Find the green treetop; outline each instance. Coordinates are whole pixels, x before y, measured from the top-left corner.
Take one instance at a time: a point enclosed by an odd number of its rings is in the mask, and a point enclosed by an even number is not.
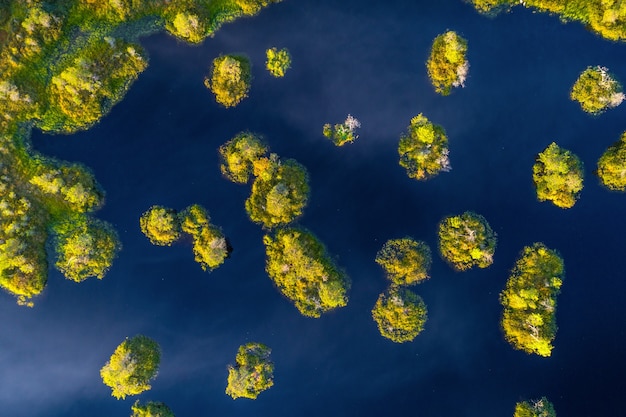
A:
[[[152,244],[163,246],[169,246],[179,238],[181,233],[181,227],[179,218],[175,210],[155,205],[142,214],[140,221],[140,227],[145,236],[149,239]]]
[[[514,417],[556,417],[556,413],[552,404],[547,398],[543,397],[540,400],[517,402],[514,413]]]
[[[401,343],[411,341],[423,330],[427,317],[427,309],[425,304],[419,296],[407,289],[392,286],[388,292],[380,295],[372,311],[373,320],[377,323],[381,335],[397,343]]]
[[[500,301],[504,308],[502,324],[506,340],[517,349],[547,357],[551,355],[552,345],[557,330],[555,317],[556,299],[561,287],[564,274],[564,264],[562,259],[556,251],[549,249],[541,243],[536,243],[531,246],[524,248],[511,273],[504,289],[500,295]]]
[[[148,402],[144,404],[140,404],[138,399],[133,405],[131,409],[133,413],[130,417],[175,417],[174,413],[171,410],[167,405],[161,402]]]
[[[442,256],[452,267],[459,271],[463,271],[473,267],[486,268],[492,264],[497,242],[496,234],[483,216],[468,211],[460,215],[445,217],[439,224],[438,234],[439,238],[439,249]]]
[[[275,77],[279,78],[284,76],[286,72],[291,66],[291,57],[289,53],[288,49],[284,48],[279,50],[274,47],[266,50],[266,69]]]
[[[206,77],[204,82],[206,87],[210,89],[214,94],[217,102],[226,107],[233,107],[240,103],[248,94],[250,87],[251,76],[250,69],[251,66],[248,57],[237,55],[223,55],[213,60],[211,73],[210,77]]]
[[[226,393],[234,399],[242,397],[252,399],[256,399],[259,394],[273,386],[273,375],[274,365],[270,359],[271,349],[264,345],[259,343],[249,343],[239,347],[236,357],[236,365],[228,368],[229,371],[227,383]]]
[[[210,218],[208,212],[201,206],[196,204],[189,207],[179,214],[183,232],[190,234],[193,239],[193,248],[195,259],[205,271],[214,269],[222,265],[230,253],[230,248],[224,235],[218,227],[210,223]]]
[[[407,133],[401,136],[398,148],[398,152],[400,156],[400,165],[406,169],[408,177],[420,180],[425,180],[435,176],[442,171],[446,172],[451,169],[448,157],[448,141],[444,130],[441,126],[433,124],[424,115],[420,114],[412,119]]]
[[[263,238],[266,250],[266,271],[280,291],[284,295],[292,301],[301,314],[310,317],[320,317],[322,313],[346,305],[348,300],[347,293],[350,285],[347,275],[335,265],[321,242],[310,232],[301,228],[285,228],[277,231],[273,237],[268,235]]]
[[[603,112],[607,109],[616,107],[621,104],[625,97],[620,83],[609,73],[607,68],[598,66],[596,67],[589,67],[581,73],[579,77],[573,86],[570,95],[571,99],[577,101],[585,112],[592,114],[597,115]]]
[[[356,129],[361,127],[360,122],[355,118],[349,114],[343,124],[335,124],[333,127],[330,123],[323,126],[323,135],[332,141],[337,146],[342,146],[347,143],[353,143],[359,136],[355,133]]]
[[[598,160],[596,172],[602,184],[611,190],[618,191],[626,191],[626,132],[624,132],[619,140],[608,148]]]
[[[230,180],[234,182],[243,184],[248,182],[251,174],[254,172],[254,166],[263,158],[267,156],[268,152],[268,148],[262,141],[259,136],[249,132],[241,132],[219,148],[219,152],[221,159],[221,163],[220,168],[223,175]]]
[[[387,276],[395,285],[413,285],[429,278],[429,271],[432,261],[430,248],[424,242],[412,240],[414,239],[407,237],[405,238],[388,240],[378,252],[376,256],[375,261],[384,269]]]
[[[160,362],[160,349],[158,344],[154,340],[142,335],[137,335],[124,341],[117,347],[109,360],[100,371],[103,383],[112,389],[112,396],[118,399],[123,399],[127,396],[132,395],[136,395],[150,389],[149,382],[156,376]]]
[[[466,58],[467,46],[467,41],[452,30],[438,36],[434,39],[427,65],[428,74],[436,92],[445,96],[450,94],[453,87],[463,86],[466,79],[469,68],[469,63]]]
[[[535,185],[538,201],[550,201],[559,208],[569,208],[573,207],[580,195],[580,193],[583,188],[583,165],[580,159],[570,151],[561,148],[553,142],[543,151],[537,155],[536,161],[533,167],[533,181]]]

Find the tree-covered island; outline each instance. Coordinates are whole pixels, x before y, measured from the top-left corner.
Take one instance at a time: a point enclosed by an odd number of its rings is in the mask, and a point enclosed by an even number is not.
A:
[[[469,63],[466,57],[467,49],[467,41],[452,30],[437,36],[433,42],[429,58],[426,64],[429,77],[437,93],[445,96],[450,94],[453,87],[463,87],[469,70]]]
[[[599,66],[594,67],[589,67],[581,73],[579,77],[574,84],[570,93],[570,99],[577,101],[585,112],[595,115],[601,114],[605,110],[619,106],[626,97],[623,92],[622,85],[609,73],[607,68]]]
[[[140,218],[140,227],[143,234],[149,239],[152,244],[162,246],[169,246],[174,242],[179,239],[182,231],[179,217],[176,210],[156,205],[149,208]]]
[[[603,185],[609,189],[615,191],[626,191],[626,132],[624,132],[619,140],[613,144],[602,154],[597,163],[597,169],[596,173]]]
[[[259,176],[260,172],[264,170],[265,161],[269,154],[269,149],[258,135],[248,132],[241,132],[220,147],[219,151],[221,162],[220,168],[223,175],[228,179],[236,183],[244,184],[250,181],[250,175]]]
[[[139,394],[151,388],[149,382],[156,377],[160,361],[160,347],[154,340],[142,335],[138,335],[131,338],[127,338],[117,347],[109,360],[100,371],[100,373],[103,383],[111,388],[112,392],[112,396],[118,399],[123,399],[127,396]]]
[[[497,242],[497,237],[485,218],[478,214],[469,211],[457,216],[449,216],[442,219],[438,226],[439,248],[442,257],[455,269],[459,271],[467,270],[473,267],[486,268],[492,264]]]
[[[551,355],[552,345],[557,329],[555,316],[556,308],[556,299],[561,287],[564,276],[564,264],[562,259],[556,251],[549,249],[542,243],[536,243],[524,248],[509,277],[505,288],[500,295],[500,302],[504,308],[502,320],[502,326],[506,340],[516,349],[546,357]]]
[[[205,77],[204,83],[206,87],[212,91],[217,102],[225,107],[234,107],[247,97],[250,89],[251,75],[251,64],[248,57],[241,55],[224,55],[214,59],[212,63],[211,72],[209,76]]]
[[[282,228],[277,230],[273,236],[267,235],[263,239],[266,250],[266,271],[281,293],[291,300],[302,315],[317,318],[323,313],[333,309],[345,306],[348,300],[347,294],[350,284],[348,277],[334,262],[328,254],[323,244],[310,232],[302,228]]]
[[[411,119],[407,133],[402,135],[399,142],[398,151],[400,158],[399,164],[405,168],[409,177],[419,180],[425,180],[434,177],[441,171],[446,172],[451,170],[448,154],[448,140],[444,130],[441,126],[433,124],[424,115],[420,114]]]
[[[165,404],[161,402],[152,402],[152,401],[142,404],[137,400],[131,408],[132,413],[131,417],[175,417],[175,416],[171,409]]]
[[[275,46],[266,50],[266,68],[272,76],[279,78],[284,77],[286,71],[290,68],[291,64],[291,56],[287,48],[283,48],[278,50]]]
[[[535,163],[533,166],[533,180],[536,190],[538,201],[550,201],[559,208],[569,208],[573,207],[580,195],[580,193],[583,188],[583,164],[577,156],[568,150],[561,148],[554,141],[543,151],[537,155]]]
[[[518,402],[515,408],[513,417],[556,417],[556,413],[552,403],[543,397],[538,400],[526,401]]]
[[[270,359],[271,349],[265,345],[258,343],[249,343],[239,347],[236,357],[236,365],[228,367],[229,374],[228,375],[226,393],[234,399],[242,398],[256,399],[259,394],[273,386],[273,376],[274,364]]]
[[[359,121],[354,117],[349,114],[343,123],[334,125],[326,124],[323,127],[323,135],[332,141],[337,146],[342,146],[347,143],[351,143],[359,137],[354,131],[362,126]]]
[[[395,285],[400,286],[414,285],[429,278],[429,270],[432,262],[431,251],[427,244],[421,241],[416,241],[410,237],[406,237],[401,239],[391,239],[386,242],[376,255],[375,262],[379,264],[384,270],[388,279]]]
[[[380,295],[372,311],[372,316],[377,325],[382,336],[391,340],[397,343],[401,343],[411,341],[423,330],[427,317],[427,308],[421,297],[409,290],[392,285],[388,291]]]

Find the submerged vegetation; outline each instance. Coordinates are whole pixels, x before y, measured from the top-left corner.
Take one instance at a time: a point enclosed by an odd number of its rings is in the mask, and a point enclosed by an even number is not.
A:
[[[110,359],[100,371],[103,383],[112,389],[112,396],[118,399],[123,399],[127,396],[139,394],[151,388],[149,382],[156,376],[160,362],[160,349],[158,344],[154,340],[142,335],[138,335],[124,340],[115,350]]]
[[[271,349],[264,345],[259,343],[249,343],[239,347],[236,357],[236,365],[228,368],[229,371],[227,383],[226,393],[234,399],[242,397],[252,399],[256,399],[259,394],[273,386],[273,375],[274,365],[270,359]]]
[[[542,397],[541,399],[532,401],[526,401],[518,402],[516,405],[513,417],[556,417],[556,413],[554,408],[551,402],[546,399],[548,398]]]
[[[447,32],[436,37],[433,42],[429,58],[426,65],[431,82],[434,87],[436,92],[445,96],[450,94],[453,87],[463,87],[469,70],[469,63],[466,57],[467,47],[467,41],[452,30]]]
[[[598,66],[596,67],[589,67],[581,73],[579,77],[573,86],[570,95],[571,99],[577,101],[585,112],[592,114],[597,115],[603,112],[607,109],[619,106],[626,97],[622,91],[622,86],[608,71],[605,67]]]
[[[575,155],[569,151],[561,148],[553,142],[543,151],[537,155],[536,161],[533,167],[533,181],[535,185],[538,201],[550,201],[559,208],[569,208],[573,207],[580,195],[580,193],[583,188],[583,165],[580,159]]]
[[[419,296],[407,289],[392,286],[387,293],[381,293],[372,311],[372,317],[377,324],[381,335],[397,343],[401,343],[411,341],[423,330],[427,317],[427,308],[423,301]]]
[[[354,131],[362,126],[358,120],[349,114],[344,122],[344,123],[332,125],[327,123],[323,127],[323,135],[327,138],[333,141],[336,146],[342,146],[347,143],[351,143],[359,137]]]
[[[486,268],[492,264],[497,242],[496,234],[491,228],[485,218],[478,214],[469,211],[460,215],[446,217],[439,224],[438,236],[439,240],[439,249],[442,256],[452,267],[459,271],[467,270],[475,266]]]
[[[131,417],[175,417],[174,413],[171,410],[167,405],[161,402],[148,402],[144,404],[139,403],[138,399],[131,408],[132,413]]]
[[[204,83],[213,93],[217,102],[225,107],[234,107],[247,97],[250,88],[251,74],[251,66],[250,61],[247,57],[240,55],[224,55],[214,59],[212,65],[211,74],[205,78]]]
[[[446,172],[451,170],[448,154],[448,141],[444,130],[441,126],[433,124],[424,116],[421,113],[412,119],[407,133],[401,136],[398,148],[398,152],[400,156],[400,165],[406,169],[408,177],[420,180],[425,180],[433,177],[442,171]]]
[[[552,345],[557,329],[555,316],[556,306],[556,298],[560,291],[564,275],[564,264],[562,259],[556,251],[549,249],[541,243],[537,243],[524,248],[512,271],[504,289],[500,296],[500,301],[504,308],[502,324],[506,340],[513,345],[516,349],[546,357],[551,355]]]
[[[416,241],[409,237],[404,238],[388,240],[377,254],[375,260],[384,270],[389,280],[396,285],[413,285],[429,278],[429,271],[432,261],[430,248],[424,242]]]
[[[291,64],[291,56],[287,48],[283,48],[279,50],[274,47],[266,50],[266,69],[275,77],[279,78],[284,77],[286,71],[290,68]]]
[[[602,184],[609,189],[615,191],[626,191],[626,132],[624,132],[619,140],[608,148],[598,160],[596,172]]]

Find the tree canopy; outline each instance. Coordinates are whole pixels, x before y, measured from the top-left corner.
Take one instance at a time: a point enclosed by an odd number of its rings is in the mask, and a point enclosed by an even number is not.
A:
[[[427,308],[421,297],[407,289],[392,286],[387,293],[381,293],[372,311],[373,320],[377,323],[381,335],[397,343],[401,343],[411,341],[423,330],[427,317]]]
[[[562,259],[556,251],[549,249],[542,243],[535,243],[524,248],[509,277],[505,288],[500,295],[500,302],[504,308],[502,324],[506,340],[516,349],[546,357],[551,355],[552,345],[557,330],[555,317],[556,305],[556,298],[560,291],[564,275],[564,264]]]
[[[193,238],[193,250],[196,262],[200,264],[203,270],[212,270],[223,264],[225,260],[230,254],[231,249],[226,238],[218,227],[210,223],[210,218],[208,212],[200,205],[194,204],[189,207],[180,213],[180,219],[182,230]]]
[[[431,251],[427,244],[421,241],[416,241],[410,237],[406,237],[401,239],[391,239],[386,242],[376,255],[375,261],[383,268],[389,280],[396,285],[413,285],[429,278],[429,270],[432,262]]]
[[[230,395],[233,399],[242,398],[256,399],[259,394],[273,386],[273,375],[274,365],[270,359],[271,349],[260,343],[249,343],[239,347],[236,357],[236,365],[228,368],[229,371],[227,383],[226,394]]]
[[[556,413],[552,403],[548,401],[546,397],[542,397],[542,398],[538,400],[527,401],[517,402],[514,413],[514,417],[556,417]]]
[[[248,182],[251,175],[255,172],[254,167],[263,163],[268,155],[268,148],[263,142],[259,136],[249,132],[241,132],[232,139],[220,146],[219,151],[221,162],[220,168],[223,175],[230,180],[234,182],[243,184]],[[256,172],[255,176],[259,175]]]
[[[131,417],[175,417],[174,413],[171,410],[167,405],[161,402],[152,402],[152,401],[142,404],[137,400],[131,408],[132,413]]]
[[[286,72],[291,66],[291,56],[287,48],[277,49],[275,46],[266,50],[266,69],[275,77],[279,78],[284,76]]]
[[[142,232],[150,241],[153,244],[161,246],[169,246],[174,242],[179,239],[182,230],[177,212],[175,210],[155,205],[142,214],[140,221],[140,227]]]
[[[535,185],[538,201],[550,201],[559,208],[569,208],[573,207],[580,195],[580,193],[583,188],[583,165],[580,159],[574,154],[568,150],[561,148],[554,141],[543,151],[537,155],[536,161],[533,167],[533,180]]]
[[[420,180],[425,180],[433,177],[442,171],[446,172],[451,169],[448,154],[448,140],[444,130],[441,126],[433,124],[424,116],[421,113],[412,119],[407,133],[401,136],[398,148],[398,152],[400,156],[400,165],[406,169],[408,177]]]
[[[595,115],[602,113],[607,109],[616,107],[621,104],[625,97],[621,84],[609,73],[607,68],[599,66],[594,67],[589,67],[581,73],[572,88],[570,95],[571,99],[577,101],[585,112]]]
[[[439,249],[443,258],[456,270],[463,271],[473,267],[486,268],[492,264],[497,242],[497,236],[484,217],[478,214],[469,211],[460,215],[445,217],[439,224]]]
[[[225,107],[234,107],[247,97],[250,88],[251,76],[251,65],[249,60],[246,56],[240,55],[224,55],[214,59],[212,65],[211,74],[205,78],[204,83],[214,94],[217,102]]]
[[[337,146],[343,146],[344,144],[354,142],[359,136],[354,132],[362,126],[358,120],[349,114],[343,123],[334,125],[326,124],[323,127],[323,135],[332,141]]]
[[[452,30],[447,32],[436,37],[433,42],[429,58],[426,65],[431,82],[434,87],[436,92],[445,96],[450,94],[453,87],[463,86],[466,79],[469,68],[469,63],[466,58],[467,46],[467,41]]]
[[[626,132],[624,132],[619,140],[612,145],[602,154],[597,163],[597,174],[602,184],[609,189],[615,191],[626,191]]]
[[[112,389],[112,396],[118,399],[123,399],[127,396],[139,394],[151,388],[150,381],[156,377],[160,361],[160,347],[154,340],[142,335],[138,335],[131,338],[127,338],[117,347],[109,360],[100,371],[103,383]]]

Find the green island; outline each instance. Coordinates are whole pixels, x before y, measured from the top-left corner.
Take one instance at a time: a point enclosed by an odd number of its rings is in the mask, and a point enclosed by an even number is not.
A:
[[[161,402],[153,402],[151,401],[144,404],[139,403],[139,399],[132,405],[131,409],[132,413],[131,417],[175,417],[174,413],[171,410],[167,405]]]
[[[429,278],[429,270],[432,262],[431,251],[428,245],[421,241],[416,241],[408,236],[404,238],[388,240],[378,252],[374,261],[379,264],[384,270],[388,279],[395,285],[400,286],[414,285]]]
[[[140,228],[153,245],[168,246],[180,238],[182,233],[188,234],[193,239],[193,250],[196,262],[198,262],[204,271],[210,271],[222,265],[229,256],[232,250],[226,238],[218,226],[212,225],[207,210],[198,204],[194,204],[179,213],[172,209],[160,206],[153,206],[140,217]]]
[[[626,132],[624,132],[619,140],[613,144],[602,154],[597,163],[597,169],[596,173],[602,184],[610,190],[615,191],[626,191]]]
[[[580,104],[582,110],[593,115],[598,115],[610,108],[614,108],[620,105],[625,98],[621,84],[609,73],[607,68],[599,66],[594,67],[589,67],[581,73],[579,77],[574,84],[570,93],[570,98]]]
[[[563,22],[576,21],[581,23],[599,35],[609,40],[622,41],[626,39],[626,10],[621,1],[615,0],[570,0],[566,1],[552,0],[525,0],[521,2],[517,0],[469,0],[479,12],[494,15],[502,11],[509,11],[512,7],[520,5],[539,11],[558,15]]]
[[[164,30],[183,41],[197,43],[214,34],[221,25],[243,16],[254,16],[264,7],[281,0],[249,0],[121,1],[68,0],[57,2],[34,0],[4,1],[0,14],[0,129],[0,287],[17,298],[18,305],[34,306],[33,298],[43,291],[47,283],[48,267],[46,245],[50,242],[56,253],[55,266],[71,280],[81,281],[90,276],[103,277],[120,247],[117,235],[110,224],[92,218],[92,213],[103,205],[104,194],[91,172],[81,165],[44,157],[31,148],[30,137],[33,127],[51,133],[71,133],[91,128],[118,103],[148,64],[147,55],[138,42],[141,36]]]
[[[476,266],[480,268],[486,268],[492,264],[497,242],[497,236],[484,217],[471,211],[469,211],[457,216],[449,216],[442,219],[438,227],[439,249],[442,256],[455,270],[464,271]]]
[[[467,41],[463,38],[453,31],[448,31],[434,38],[429,57],[426,64],[429,77],[436,92],[444,96],[450,95],[453,87],[463,87],[469,70],[469,63],[466,57],[467,49]]]
[[[356,129],[361,127],[360,122],[355,118],[349,114],[344,122],[344,123],[332,125],[327,123],[323,127],[323,135],[327,138],[333,141],[336,146],[342,146],[348,143],[353,143],[359,136],[355,133]]]
[[[421,297],[409,290],[404,288],[400,288],[392,285],[388,292],[380,294],[372,311],[372,316],[377,325],[381,335],[397,343],[401,343],[411,341],[423,330],[427,317],[427,308]]]
[[[564,274],[564,264],[562,259],[556,251],[549,249],[542,243],[536,243],[524,248],[509,277],[505,288],[500,295],[500,302],[504,308],[502,320],[502,326],[506,340],[514,347],[525,352],[547,357],[551,355],[552,345],[557,329],[555,316],[556,304],[556,298],[560,291]]]
[[[448,140],[444,130],[441,126],[433,124],[424,116],[421,113],[412,118],[406,134],[401,136],[398,148],[398,152],[400,157],[399,164],[405,168],[409,177],[419,180],[426,180],[435,176],[441,171],[446,172],[451,170],[448,154]]]
[[[275,46],[266,50],[266,68],[271,75],[275,77],[280,78],[284,77],[286,72],[291,66],[291,56],[287,48],[277,49]]]
[[[221,161],[220,168],[223,175],[232,182],[243,184],[248,183],[251,175],[258,176],[263,169],[263,166],[269,153],[269,149],[259,136],[249,132],[241,132],[232,139],[220,146],[219,151]],[[258,165],[258,169],[254,168]]]
[[[533,166],[533,181],[536,189],[537,199],[540,201],[551,201],[555,206],[566,209],[573,207],[580,195],[580,193],[583,188],[583,164],[577,156],[568,150],[561,148],[554,142],[537,155],[535,163]]]
[[[291,300],[302,315],[317,318],[323,313],[333,309],[347,305],[348,298],[347,294],[350,284],[348,277],[342,270],[338,268],[328,254],[323,244],[310,232],[302,228],[281,228],[276,231],[274,236],[266,235],[263,240],[266,250],[266,271],[281,293]]]
[[[157,374],[160,361],[160,347],[154,340],[142,335],[138,335],[131,338],[127,338],[117,347],[107,363],[103,367],[100,372],[103,383],[111,388],[112,392],[112,396],[118,399],[123,399],[127,396],[139,394],[152,388],[149,383]]]
[[[250,88],[251,76],[251,66],[250,61],[246,56],[240,55],[224,55],[214,59],[212,63],[211,74],[204,79],[205,86],[212,91],[217,102],[225,107],[234,107],[247,97]]]
[[[556,413],[552,403],[543,397],[538,400],[518,402],[515,407],[514,417],[556,417]]]
[[[248,343],[239,347],[236,357],[236,365],[228,367],[228,375],[226,393],[234,399],[242,398],[256,399],[259,394],[273,386],[273,377],[274,365],[270,359],[271,348],[259,343]]]

